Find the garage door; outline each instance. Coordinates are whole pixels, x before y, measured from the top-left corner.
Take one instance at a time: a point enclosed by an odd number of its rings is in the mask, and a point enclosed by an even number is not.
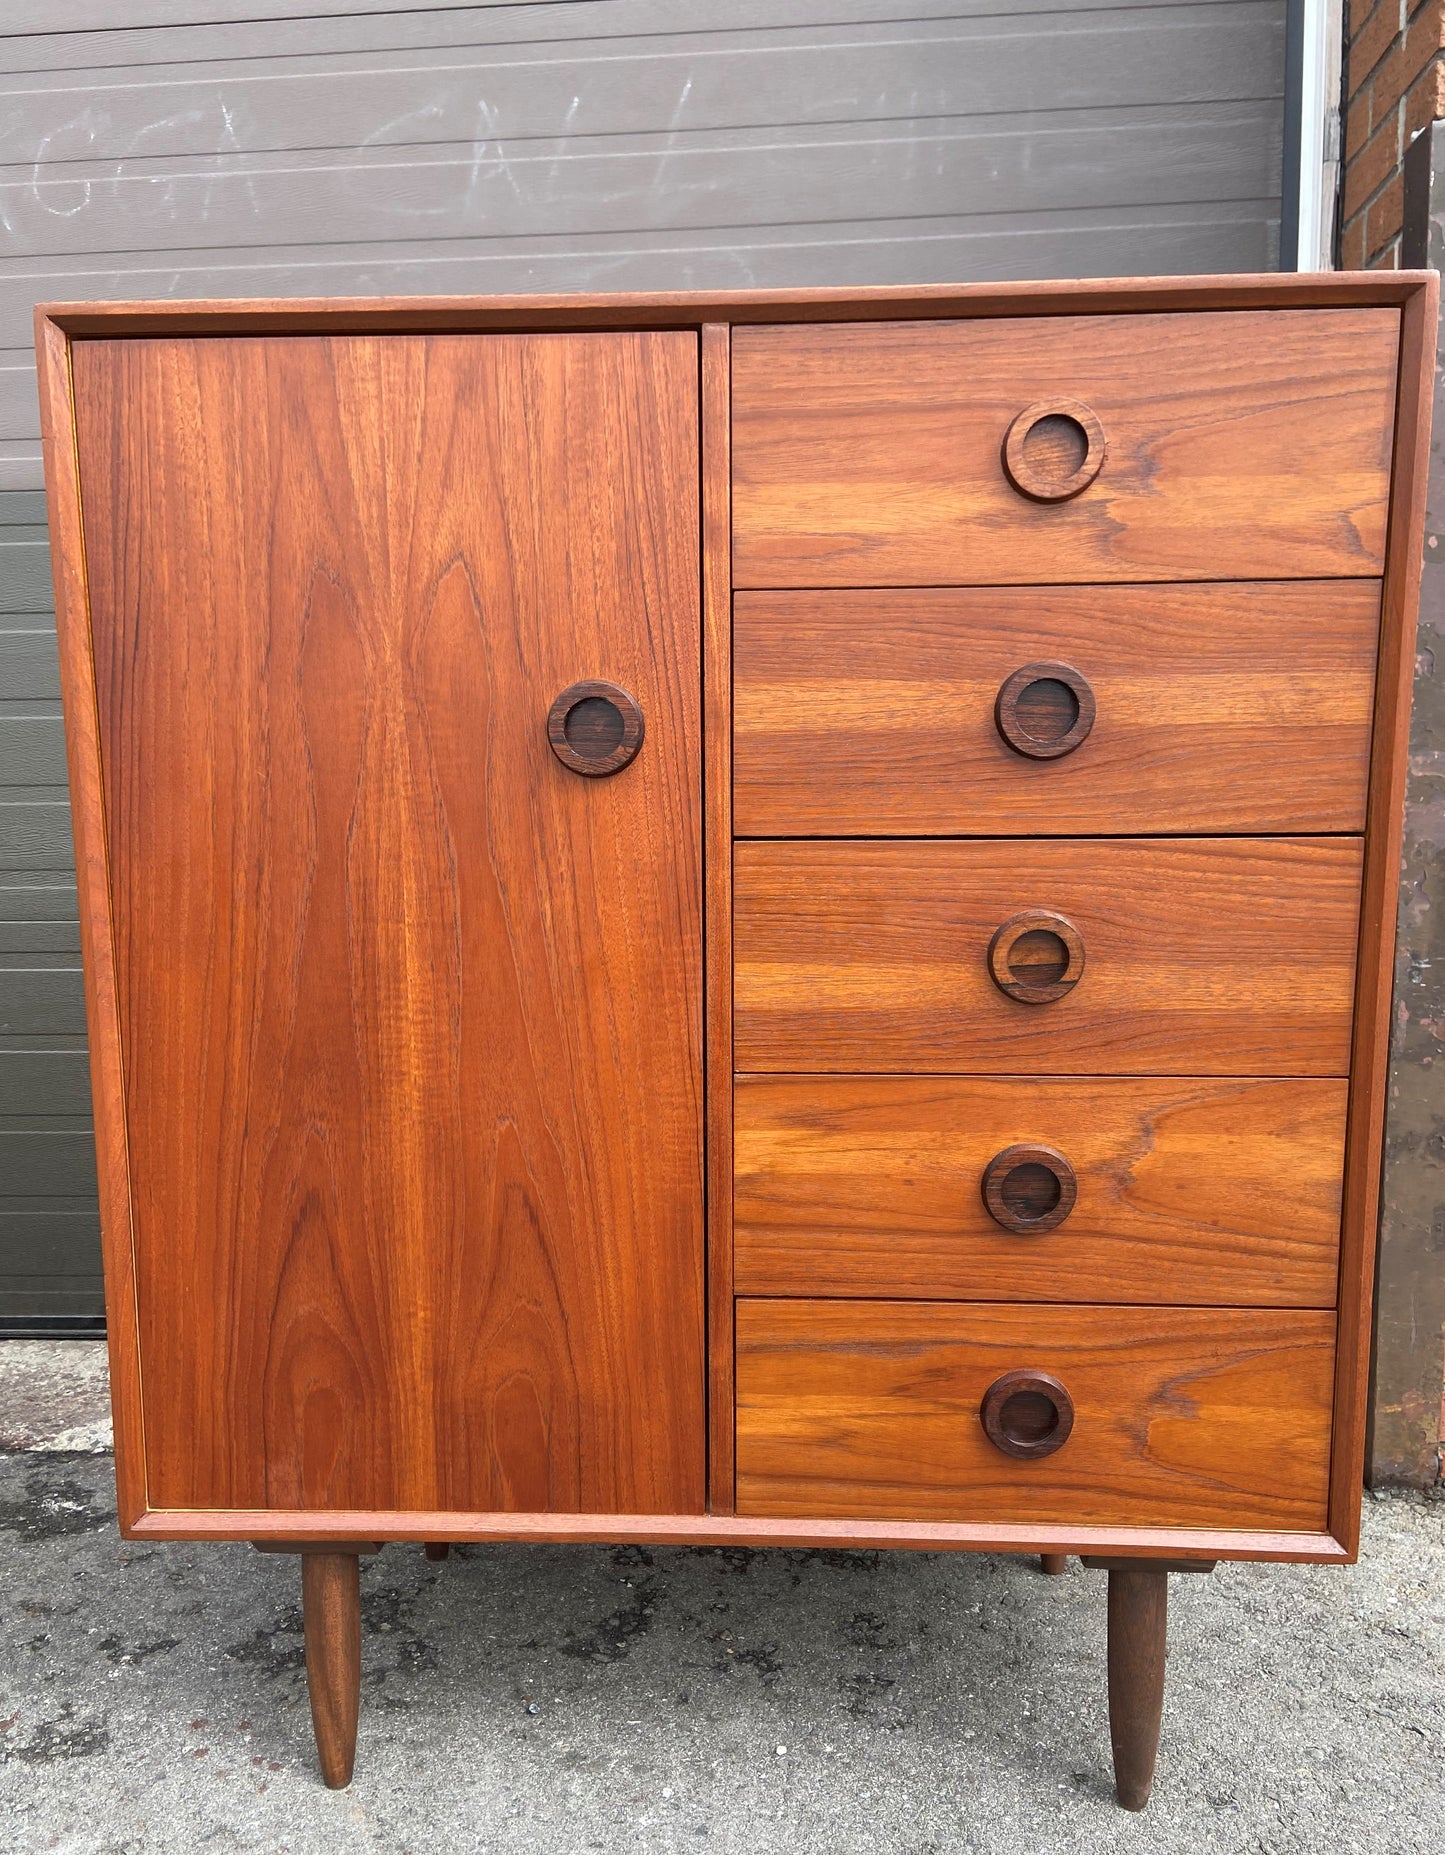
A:
[[[30,336],[31,306],[39,299],[753,287],[1273,269],[1278,260],[1286,0],[1099,5],[1091,0],[649,0],[403,6],[349,0],[7,0],[0,23],[0,1322],[10,1331],[83,1327],[100,1316],[99,1260],[76,926]]]

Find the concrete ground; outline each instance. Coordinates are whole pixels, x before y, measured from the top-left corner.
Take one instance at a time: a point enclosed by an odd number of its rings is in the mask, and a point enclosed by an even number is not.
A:
[[[1445,1501],[1366,1498],[1364,1559],[1354,1570],[1235,1566],[1173,1582],[1170,1686],[1155,1797],[1146,1816],[1127,1817],[1112,1803],[1104,1689],[1104,1577],[1079,1568],[1049,1581],[1026,1560],[967,1555],[478,1546],[432,1566],[417,1548],[391,1546],[363,1565],[364,1683],[357,1780],[348,1793],[328,1794],[315,1774],[304,1680],[296,1561],[238,1547],[123,1543],[117,1535],[95,1350],[0,1344],[0,1590],[0,1851],[143,1855],[220,1851],[579,1855],[587,1851],[712,1851],[714,1855],[1050,1855],[1297,1855],[1440,1855],[1445,1833]]]

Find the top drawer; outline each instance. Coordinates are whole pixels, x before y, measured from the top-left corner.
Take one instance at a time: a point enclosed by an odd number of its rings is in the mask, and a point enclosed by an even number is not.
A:
[[[1376,576],[1383,564],[1400,317],[1388,308],[749,327],[732,335],[734,584],[746,588],[1096,582],[1137,580]]]

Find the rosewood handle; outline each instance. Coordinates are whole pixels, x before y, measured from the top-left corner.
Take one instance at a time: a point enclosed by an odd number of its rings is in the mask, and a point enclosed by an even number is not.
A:
[[[1060,999],[1072,990],[1084,973],[1085,955],[1081,934],[1067,918],[1053,911],[1029,910],[1009,918],[995,931],[988,948],[988,967],[994,983],[1008,996],[1025,1004],[1041,1004]]]
[[[1060,503],[1079,494],[1094,481],[1106,460],[1107,442],[1103,428],[1095,412],[1082,401],[1062,398],[1037,401],[1016,415],[1005,436],[1002,455],[1004,471],[1016,490],[1033,501]]]
[[[642,710],[630,693],[609,682],[595,679],[576,682],[561,692],[552,703],[547,719],[547,735],[554,755],[570,771],[589,778],[605,777],[621,771],[635,758],[643,742],[645,727]]]
[[[1003,1374],[986,1390],[979,1414],[988,1439],[1005,1455],[1022,1460],[1035,1460],[1055,1453],[1068,1439],[1074,1423],[1074,1406],[1069,1393],[1060,1381],[1044,1371],[1016,1370]]]
[[[981,1179],[982,1200],[991,1217],[1005,1230],[1021,1234],[1043,1233],[1057,1228],[1068,1218],[1077,1200],[1077,1178],[1071,1163],[1060,1151],[1041,1144],[1019,1143],[1002,1150],[987,1164]]]
[[[1007,678],[998,691],[994,710],[996,727],[1002,739],[1019,754],[1036,759],[1055,759],[1071,753],[1085,741],[1094,725],[1096,705],[1093,689],[1081,672],[1062,661],[1039,661],[1022,666]]]

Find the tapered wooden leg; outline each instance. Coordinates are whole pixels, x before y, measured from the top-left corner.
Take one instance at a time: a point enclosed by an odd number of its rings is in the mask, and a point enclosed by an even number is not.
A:
[[[446,1542],[425,1542],[425,1555],[427,1560],[435,1562],[445,1561],[449,1557],[450,1545]]]
[[[1067,1554],[1040,1554],[1040,1569],[1045,1575],[1054,1576],[1064,1575],[1067,1568]]]
[[[1154,1772],[1162,1717],[1166,1654],[1168,1573],[1152,1567],[1109,1570],[1108,1579],[1108,1683],[1110,1722],[1117,1799],[1126,1810],[1141,1811],[1148,1801]]]
[[[328,1788],[339,1789],[350,1784],[354,1762],[360,1699],[360,1651],[359,1557],[354,1551],[322,1551],[302,1553],[302,1579],[305,1652],[313,1726],[322,1775]]]

